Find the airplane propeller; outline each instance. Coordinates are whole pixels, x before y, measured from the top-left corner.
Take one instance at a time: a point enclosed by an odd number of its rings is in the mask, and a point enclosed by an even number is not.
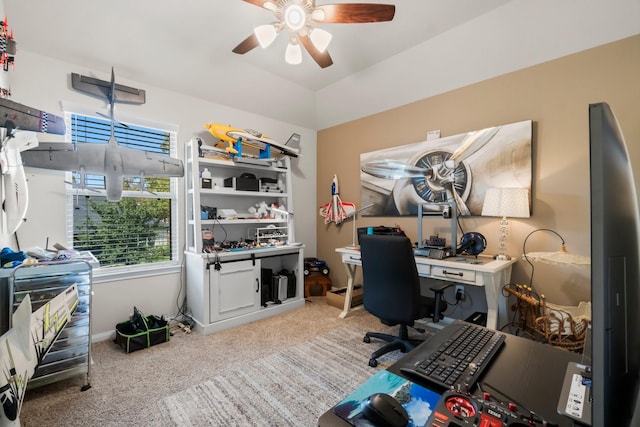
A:
[[[417,178],[422,178],[439,183],[445,190],[448,200],[454,200],[461,215],[470,215],[470,210],[454,186],[455,182],[455,174],[451,173],[466,159],[486,145],[498,132],[502,126],[498,126],[468,133],[461,143],[448,159],[435,167],[425,167],[391,159],[375,160],[362,165],[361,170],[366,173],[379,178],[394,180]]]

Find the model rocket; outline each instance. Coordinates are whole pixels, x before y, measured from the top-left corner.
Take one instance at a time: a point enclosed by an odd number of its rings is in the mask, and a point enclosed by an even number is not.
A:
[[[325,224],[332,222],[339,224],[343,221],[351,216],[355,213],[355,204],[350,202],[342,202],[339,195],[339,188],[337,175],[334,175],[331,185],[331,201],[328,203],[320,207],[320,216],[324,217]]]

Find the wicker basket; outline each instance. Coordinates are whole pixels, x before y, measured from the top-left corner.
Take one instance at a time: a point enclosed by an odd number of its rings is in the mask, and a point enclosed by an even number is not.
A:
[[[587,331],[590,321],[586,316],[574,317],[565,307],[559,306],[546,302],[544,295],[537,296],[530,288],[524,285],[509,285],[504,288],[507,293],[517,298],[516,304],[517,320],[518,326],[539,340],[554,346],[563,348],[571,351],[582,352]]]

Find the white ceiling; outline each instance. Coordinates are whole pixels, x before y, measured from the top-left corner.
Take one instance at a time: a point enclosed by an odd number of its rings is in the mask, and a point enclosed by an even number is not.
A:
[[[265,49],[257,48],[244,55],[232,54],[232,49],[252,32],[253,27],[276,20],[271,12],[241,0],[111,0],[102,2],[82,0],[3,0],[10,28],[14,31],[18,48],[95,70],[105,70],[99,78],[108,78],[109,69],[114,66],[117,76],[146,85],[155,86],[312,128],[317,127],[317,120],[306,116],[317,114],[316,95],[329,89],[337,83],[362,74],[372,67],[463,25],[509,3],[524,3],[518,0],[407,0],[397,1],[365,0],[372,3],[396,3],[396,15],[392,22],[359,24],[325,24],[321,26],[334,34],[329,48],[334,64],[322,70],[305,51],[302,64],[289,66],[284,60],[286,36],[281,34],[273,45]],[[344,3],[349,1],[318,0],[318,4]],[[638,0],[610,0],[614,2],[632,3]],[[304,100],[305,106],[295,105],[295,99]],[[410,67],[408,63],[398,63],[396,67]]]

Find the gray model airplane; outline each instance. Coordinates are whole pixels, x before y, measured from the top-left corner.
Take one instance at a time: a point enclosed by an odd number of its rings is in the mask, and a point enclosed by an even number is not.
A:
[[[141,104],[145,102],[145,91],[115,83],[113,67],[110,82],[72,73],[72,87],[77,90],[106,99],[110,105],[111,135],[107,144],[86,143],[72,144],[51,143],[47,144],[40,143],[38,147],[23,153],[24,166],[49,169],[80,172],[81,186],[84,189],[86,173],[105,176],[106,193],[108,201],[120,201],[123,189],[123,177],[163,177],[181,177],[185,174],[182,161],[146,151],[120,146],[115,138],[114,123],[114,103],[120,102]]]

